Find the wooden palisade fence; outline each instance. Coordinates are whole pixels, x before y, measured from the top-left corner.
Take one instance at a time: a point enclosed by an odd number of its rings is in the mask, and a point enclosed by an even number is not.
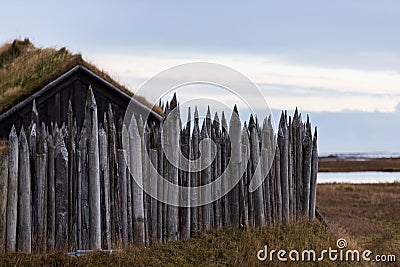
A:
[[[198,112],[195,108],[193,124],[190,120],[190,109],[188,123],[182,127],[178,115],[169,124],[167,130],[161,131],[161,125],[143,123],[141,116],[127,127],[122,126],[122,118],[116,119],[110,106],[102,122],[98,122],[96,103],[91,89],[89,88],[84,126],[78,129],[71,107],[68,112],[68,123],[63,125],[40,123],[37,111],[33,109],[31,126],[27,129],[11,130],[8,143],[8,155],[0,156],[0,251],[5,252],[18,251],[40,253],[58,250],[69,251],[84,249],[109,249],[137,245],[142,246],[169,240],[185,239],[195,235],[200,231],[229,227],[260,227],[307,219],[313,220],[315,216],[317,167],[318,161],[316,128],[313,136],[309,119],[304,124],[297,109],[292,119],[282,112],[277,135],[273,131],[271,117],[266,118],[260,127],[257,119],[252,116],[247,124],[242,125],[238,116],[232,116],[229,127],[223,112],[220,120],[218,114],[212,119],[209,109],[201,127]],[[180,207],[165,204],[145,193],[131,176],[141,177],[144,186],[148,186],[158,197],[168,193],[161,179],[157,184],[146,184],[146,178],[157,174],[149,168],[149,164],[153,165],[159,174],[169,181],[187,187],[199,186],[212,182],[223,173],[231,160],[233,165],[226,176],[244,166],[244,172],[240,180],[229,193],[212,203],[196,207]],[[210,167],[198,172],[179,170],[169,163],[161,147],[162,140],[168,140],[170,146],[192,160],[199,158],[201,151],[208,160],[215,156]],[[127,131],[129,138],[129,151],[124,151],[122,144],[122,131]],[[172,197],[185,197],[196,203],[202,196],[194,190],[189,196],[176,195]],[[165,116],[178,105],[175,95],[171,102],[165,105]],[[224,177],[214,190],[222,190],[229,186],[229,177]],[[252,192],[248,190],[251,177],[263,184]],[[232,153],[230,148],[234,145],[241,148]]]

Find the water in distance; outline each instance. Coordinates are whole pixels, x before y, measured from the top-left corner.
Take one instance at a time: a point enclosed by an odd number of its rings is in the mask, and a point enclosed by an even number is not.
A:
[[[319,172],[318,174],[317,183],[375,183],[389,183],[400,182],[400,172]]]

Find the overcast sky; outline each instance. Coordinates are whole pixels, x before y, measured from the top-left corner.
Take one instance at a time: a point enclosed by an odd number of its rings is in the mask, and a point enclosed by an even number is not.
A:
[[[146,79],[168,67],[194,61],[209,61],[229,66],[244,74],[257,84],[273,109],[287,109],[291,112],[296,105],[304,112],[312,114],[311,121],[320,128],[320,152],[400,152],[400,143],[395,133],[400,133],[400,1],[376,0],[315,1],[241,1],[118,1],[69,1],[61,4],[56,1],[9,1],[2,4],[2,14],[0,18],[0,41],[4,42],[19,38],[29,37],[37,46],[65,46],[72,51],[82,53],[85,58],[110,73],[133,90],[137,89]],[[151,91],[143,96],[151,98]]]

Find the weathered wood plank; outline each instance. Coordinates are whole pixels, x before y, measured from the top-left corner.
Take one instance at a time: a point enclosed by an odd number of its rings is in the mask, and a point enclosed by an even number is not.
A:
[[[272,165],[273,158],[272,157],[272,147],[270,135],[270,131],[272,127],[269,123],[270,123],[269,119],[265,118],[263,122],[262,133],[261,141],[262,141],[261,157],[262,171],[262,177],[264,180],[263,184],[264,188],[265,215],[266,220],[267,224],[272,225],[272,205],[270,196],[272,192],[270,185],[270,178],[271,180],[270,172]]]
[[[8,159],[9,157],[8,171],[8,179],[7,202],[7,209],[6,213],[7,218],[6,233],[6,252],[15,252],[16,250],[17,219],[18,201],[18,177],[19,169],[18,171],[19,161],[18,138],[14,124],[9,135],[8,150],[9,150]]]
[[[67,183],[68,189],[67,187],[68,193],[68,243],[72,250],[76,249],[75,243],[76,239],[76,236],[73,230],[74,218],[74,208],[73,187],[74,180],[73,178],[74,172],[73,174],[74,154],[74,131],[73,120],[74,116],[71,102],[69,99],[68,103],[67,120],[67,143],[66,145],[68,153],[68,172]]]
[[[168,129],[166,121],[166,117],[168,116],[169,110],[169,103],[167,102],[165,106],[164,117],[163,116],[162,129],[162,137],[163,169],[163,178],[164,176],[163,185],[163,195],[164,197],[168,197],[168,190],[167,181],[169,181],[169,163],[167,158],[166,157],[166,151],[165,151],[167,143]],[[168,205],[165,203],[163,203],[162,214],[162,237],[164,242],[166,242],[168,238],[168,228],[167,224],[168,216]]]
[[[31,197],[32,199],[31,190],[31,181],[30,168],[29,151],[28,144],[25,133],[22,127],[19,139],[19,157],[18,164],[19,162],[18,173],[18,210],[17,214],[18,220],[17,219],[18,224],[17,229],[18,229],[17,236],[17,248],[19,252],[31,253],[32,249],[32,216]]]
[[[158,191],[157,184],[157,171],[158,165],[157,154],[157,150],[151,147],[150,154],[151,163],[153,167],[154,168],[150,168],[150,174],[149,172],[150,177],[151,195],[153,196],[157,196]],[[157,236],[158,222],[157,218],[158,212],[157,207],[158,209],[157,201],[156,199],[152,197],[151,199],[150,206],[150,218],[151,222],[150,237],[151,244],[155,244],[157,241]]]
[[[252,115],[249,122],[250,140],[250,152],[252,163],[252,167],[253,179],[255,179],[256,184],[261,184],[261,167],[259,147],[259,136],[257,130],[257,126],[254,121]],[[254,214],[255,224],[257,227],[261,227],[265,226],[266,220],[265,222],[264,205],[264,199],[262,187],[260,186],[252,193],[253,197],[254,205]]]
[[[140,136],[141,141],[142,153],[141,157],[142,161],[142,183],[141,188],[143,195],[144,227],[144,232],[145,246],[149,246],[149,233],[150,223],[148,218],[150,210],[150,200],[148,195],[146,191],[149,187],[149,164],[150,166],[149,159],[149,147],[148,140],[149,132],[148,125],[144,124],[143,120],[141,116],[140,116],[137,124]]]
[[[126,163],[127,159],[125,159],[125,152],[122,148],[117,150],[118,156],[119,173],[119,177],[121,180],[120,184],[121,186],[121,208],[122,206],[121,212],[122,218],[121,223],[122,229],[121,227],[122,233],[121,238],[123,247],[127,247],[130,241],[128,236],[129,224],[132,231],[132,199],[128,200],[128,190],[127,192],[128,185],[131,181],[130,175],[127,175],[126,168]],[[128,208],[128,201],[130,204],[130,208]],[[123,131],[127,129],[123,126]],[[129,196],[131,196],[131,192],[129,192]],[[128,216],[130,220],[128,223]],[[129,154],[127,158],[129,159]]]
[[[199,158],[199,130],[197,106],[195,109],[194,122],[193,132],[192,133],[190,147],[190,158],[192,161],[192,165],[194,165],[189,168],[192,170],[190,173],[190,181],[191,191],[190,195],[191,201],[191,216],[190,220],[191,228],[191,236],[195,236],[199,230],[199,207],[193,205],[198,202],[199,198],[199,191],[195,188],[199,186],[199,172],[195,172],[194,170],[198,170],[200,166],[196,160]]]
[[[280,151],[280,171],[281,179],[282,201],[282,221],[284,225],[288,225],[290,213],[289,204],[289,181],[288,170],[289,166],[288,162],[289,144],[289,139],[286,118],[285,114],[282,112],[279,126],[278,135],[278,143]]]
[[[80,205],[77,206],[80,207],[80,212],[78,212],[80,219],[80,249],[89,249],[89,213],[89,209],[88,176],[88,166],[87,143],[88,138],[87,133],[86,126],[84,126],[80,133],[79,144],[79,148],[77,152],[78,156],[78,177],[79,191],[78,193],[80,201]]]
[[[102,192],[101,200],[102,204],[101,206],[102,210],[102,229],[104,241],[103,244],[106,249],[111,249],[111,227],[110,220],[111,222],[110,211],[110,185],[108,153],[108,145],[107,136],[105,130],[101,127],[99,131],[99,142],[100,172]]]
[[[241,224],[245,227],[249,226],[249,213],[248,209],[249,207],[248,203],[249,195],[249,191],[248,187],[249,185],[247,167],[249,161],[250,151],[250,147],[249,138],[246,121],[242,130],[241,136],[242,140],[242,168],[244,171],[242,178],[240,182],[240,208],[241,220]]]
[[[179,122],[180,118],[178,104],[175,93],[170,104],[170,109],[171,111],[168,116],[172,116],[168,123],[167,142],[172,162],[177,163],[179,158],[178,159],[179,151],[179,135],[180,127]],[[167,230],[168,240],[178,240],[178,207],[169,204],[167,214],[168,217],[167,222]],[[178,170],[174,165],[170,165],[168,169],[168,178],[170,182],[177,185],[178,183]],[[168,193],[168,198],[174,203],[178,203],[178,194],[169,190]]]
[[[293,173],[294,166],[293,161],[294,157],[293,142],[293,133],[292,120],[290,116],[289,115],[288,134],[289,139],[288,144],[288,150],[289,148],[288,155],[288,172],[289,192],[289,200],[290,218],[292,221],[295,217],[295,212],[296,202],[294,192],[295,192],[294,181],[294,171]]]
[[[275,222],[278,223],[282,223],[283,218],[282,217],[282,211],[283,213],[282,204],[282,197],[281,180],[281,176],[280,169],[281,171],[280,164],[281,166],[280,160],[281,162],[280,155],[280,151],[279,146],[276,147],[275,160],[275,188],[276,192],[275,193],[276,197],[275,198],[277,210],[277,214]]]
[[[38,235],[37,230],[39,224],[37,220],[38,214],[38,209],[36,208],[38,205],[37,179],[36,174],[36,167],[35,160],[36,162],[37,139],[37,131],[38,125],[32,121],[26,133],[27,135],[29,154],[29,158],[30,170],[29,170],[31,178],[31,188],[32,222],[31,228],[32,232],[31,243],[32,241],[32,251],[37,253],[37,245],[36,243],[38,239]]]
[[[211,180],[211,141],[208,135],[208,131],[206,126],[206,122],[204,121],[201,131],[201,140],[200,144],[201,150],[201,163],[203,171],[201,173],[201,177],[202,185],[206,185],[210,184]],[[212,220],[211,216],[212,210],[212,204],[206,204],[202,206],[202,224],[203,230],[210,231],[212,227]],[[202,202],[205,203],[206,199],[211,196],[211,190],[202,190],[201,194]]]
[[[46,214],[46,210],[47,182],[47,152],[46,133],[45,126],[43,123],[38,132],[36,161],[35,163],[36,167],[36,178],[37,180],[35,184],[37,195],[36,204],[35,208],[37,217],[36,220],[37,224],[36,229],[37,233],[36,234],[36,252],[44,252],[46,249]]]
[[[0,253],[5,253],[6,235],[6,216],[7,200],[8,178],[8,155],[1,155],[0,158]]]
[[[62,137],[61,132],[58,132],[55,142],[55,208],[56,212],[55,223],[55,249],[62,251],[68,249],[68,188],[67,182],[68,176],[68,152],[66,146]]]
[[[231,211],[231,218],[232,226],[238,228],[240,227],[239,197],[239,184],[234,185],[232,179],[238,179],[238,177],[242,175],[240,173],[241,155],[241,123],[236,105],[235,105],[232,113],[230,123],[229,130],[229,134],[231,146],[230,171],[230,176],[228,180],[229,186],[232,189],[229,194],[230,207]]]
[[[310,192],[311,170],[311,166],[312,148],[311,125],[309,124],[309,120],[307,119],[305,130],[305,135],[302,143],[303,149],[303,165],[302,196],[302,207],[303,215],[307,217],[309,216],[310,198]]]
[[[229,178],[229,170],[227,170],[227,166],[229,161],[229,151],[228,153],[229,145],[229,140],[228,127],[224,112],[222,112],[221,119],[222,132],[221,135],[221,170],[222,174],[221,191],[226,192],[229,185],[228,176]],[[231,221],[230,202],[229,200],[230,194],[226,193],[222,198],[222,217],[223,226],[229,226]]]
[[[317,137],[317,127],[315,127],[313,142],[312,149],[311,170],[310,199],[310,213],[309,217],[310,221],[315,219],[316,207],[316,198],[317,184],[318,164],[318,158]]]
[[[297,209],[297,213],[300,217],[301,214],[302,208],[301,198],[302,192],[302,180],[303,174],[302,176],[303,170],[302,172],[303,164],[303,149],[302,145],[303,135],[303,125],[301,121],[301,116],[302,115],[298,114],[297,109],[296,109],[294,117],[294,123],[293,128],[294,126],[295,148],[295,154],[296,166],[295,170],[296,186],[296,197]]]
[[[88,160],[89,200],[89,210],[90,214],[89,218],[90,228],[90,249],[101,249],[101,217],[100,184],[99,148],[97,106],[91,87],[89,87],[86,103],[85,117],[88,133]]]
[[[53,251],[55,247],[55,222],[56,214],[55,183],[55,151],[53,139],[53,135],[48,134],[46,140],[48,148],[47,167],[48,176],[47,183],[47,251]]]
[[[109,167],[110,175],[109,173],[110,181],[110,209],[111,225],[112,243],[116,245],[119,241],[119,233],[120,229],[119,225],[117,204],[116,203],[118,199],[118,192],[119,170],[117,150],[118,143],[117,136],[117,132],[115,123],[114,112],[110,103],[107,113],[107,129],[109,156],[108,154],[109,163],[110,169]],[[119,147],[123,147],[121,143]]]
[[[162,202],[158,200],[157,205],[157,239],[160,243],[161,242],[163,241],[163,214],[164,206]],[[164,156],[163,151],[161,148],[161,132],[158,128],[157,135],[157,145],[156,143],[157,148],[158,160],[157,158],[158,164],[158,174],[162,177],[164,177]],[[163,199],[164,189],[164,179],[158,179],[157,188],[157,195],[159,200]]]
[[[220,128],[219,117],[216,111],[214,118],[212,128],[212,139],[215,145],[212,153],[212,157],[215,158],[213,162],[213,169],[212,167],[213,176],[212,181],[215,181],[215,185],[213,188],[213,194],[219,198],[213,203],[214,207],[214,228],[219,230],[222,226],[222,216],[221,197],[220,199],[221,193],[221,180],[217,178],[221,177],[221,155],[220,132]]]
[[[127,151],[129,154],[130,165],[129,170],[131,174],[135,179],[132,180],[132,187],[133,209],[133,220],[134,240],[134,244],[140,246],[145,246],[145,233],[144,216],[143,195],[143,191],[139,184],[135,181],[139,181],[139,183],[143,184],[142,169],[142,158],[136,155],[142,155],[142,148],[141,139],[138,128],[136,120],[134,116],[132,116],[128,129],[129,135],[129,145],[130,151]]]

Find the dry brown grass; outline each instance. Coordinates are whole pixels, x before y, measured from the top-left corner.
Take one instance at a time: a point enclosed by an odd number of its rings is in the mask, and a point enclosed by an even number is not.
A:
[[[322,184],[318,186],[317,197],[318,207],[328,221],[334,224],[334,228],[343,228],[351,238],[357,241],[359,245],[376,253],[394,253],[400,258],[400,183],[392,184]]]
[[[52,81],[77,65],[82,65],[89,69],[123,91],[132,96],[133,94],[124,86],[114,80],[106,73],[83,59],[80,54],[73,54],[64,48],[59,49],[49,48],[44,49],[35,47],[28,39],[23,40],[15,40],[14,42],[5,44],[0,47],[0,113],[6,110]],[[138,96],[133,96],[140,102],[150,107],[152,106],[142,97]],[[152,108],[158,113],[162,114],[161,108],[157,106]]]
[[[201,233],[198,237],[187,240],[170,242],[163,244],[158,244],[150,248],[144,248],[132,247],[111,255],[104,253],[95,253],[77,258],[60,253],[41,255],[9,254],[0,257],[0,265],[52,266],[63,266],[67,265],[78,266],[266,266],[311,266],[352,266],[348,263],[321,262],[281,263],[276,260],[272,262],[259,262],[256,256],[257,251],[261,249],[267,244],[270,249],[284,249],[288,251],[292,249],[314,249],[318,251],[335,246],[337,237],[326,229],[323,225],[317,222],[311,223],[307,222],[290,225],[286,227],[281,226],[259,229],[225,229],[208,233]]]

